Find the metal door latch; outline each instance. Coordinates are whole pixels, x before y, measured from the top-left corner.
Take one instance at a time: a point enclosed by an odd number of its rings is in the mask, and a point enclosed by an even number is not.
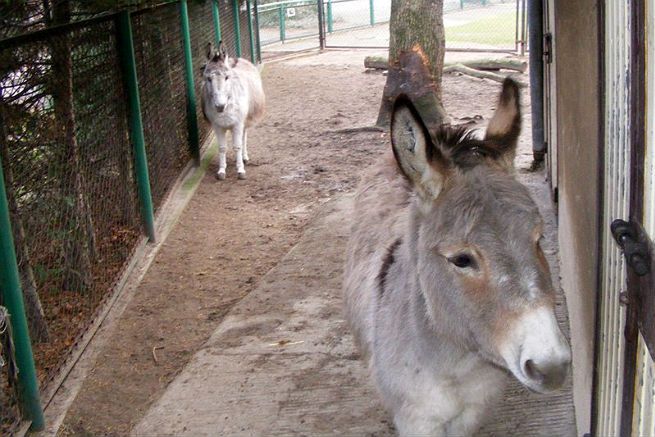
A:
[[[649,273],[650,263],[650,256],[647,241],[641,237],[638,227],[634,223],[625,221],[620,219],[616,219],[611,224],[611,231],[614,238],[623,251],[628,265],[639,276],[644,276]]]
[[[552,63],[553,57],[553,44],[552,46],[553,37],[552,33],[549,32],[543,35],[543,55],[544,63],[548,64]]]

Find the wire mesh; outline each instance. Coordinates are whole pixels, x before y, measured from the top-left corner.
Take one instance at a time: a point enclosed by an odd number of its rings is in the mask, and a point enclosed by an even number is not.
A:
[[[251,55],[250,36],[248,18],[248,12],[246,0],[239,3],[238,13],[240,26],[241,56],[246,59],[251,60],[253,59]],[[253,26],[256,24],[253,20]],[[253,33],[254,35],[254,28]],[[256,50],[256,44],[255,47]]]
[[[391,0],[325,0],[324,4],[326,21],[326,45],[331,46],[389,47],[389,23]]]
[[[515,50],[521,24],[517,19],[519,1],[515,0],[458,0],[444,2],[444,23],[447,49],[500,50]]]
[[[443,5],[443,15],[446,38],[446,48],[456,50],[515,50],[521,24],[517,19],[517,10],[520,0],[444,0]],[[389,40],[389,22],[391,11],[391,0],[322,0],[325,13],[326,46],[388,48]]]
[[[142,115],[153,203],[155,210],[160,206],[166,195],[190,157],[188,146],[188,137],[186,111],[186,92],[184,74],[184,57],[179,9],[178,4],[169,4],[134,14],[132,21]]]
[[[260,38],[264,58],[269,58],[279,54],[285,54],[318,47],[319,43],[318,39],[319,31],[318,0],[290,0],[286,1],[258,1],[258,22]]]
[[[117,42],[117,15],[93,10],[91,3],[57,0],[46,2],[29,0],[0,5],[0,64],[0,153],[4,174],[16,253],[37,370],[42,388],[55,375],[80,337],[88,329],[124,271],[142,234],[138,196],[128,122],[129,113]],[[189,159],[184,52],[179,1],[152,6],[130,14],[153,204],[157,211]],[[200,72],[207,41],[215,41],[211,0],[199,0],[188,3],[196,91],[199,102]],[[0,434],[8,435],[19,420],[16,398],[11,389],[6,367],[0,367]],[[236,52],[235,26],[231,0],[220,0],[222,35],[232,53]],[[250,37],[247,8],[238,12],[242,56],[250,59]],[[208,126],[199,122],[202,140],[209,134]],[[55,13],[46,13],[47,2]]]
[[[193,69],[196,100],[196,114],[198,121],[201,146],[211,133],[211,129],[208,123],[204,122],[200,101],[202,81],[201,68],[206,61],[206,52],[207,44],[211,43],[215,50],[215,35],[211,1],[207,1],[200,3],[193,2],[189,4],[189,21],[194,24],[190,28],[191,47],[194,61]]]
[[[6,436],[10,436],[19,428],[21,417],[17,401],[17,395],[9,383],[6,366],[3,366],[0,370],[0,435]]]
[[[6,308],[0,305],[0,435],[12,435],[17,429],[20,424],[21,416],[17,401],[18,397],[17,372],[14,349],[12,338],[12,329],[10,317]]]
[[[238,23],[239,37],[241,53],[241,57],[246,59],[251,60],[250,39],[248,24],[248,13],[246,1],[219,0],[219,9],[221,30],[222,40],[231,56],[236,56],[237,52],[237,28],[235,25],[235,17],[233,5],[236,5],[236,9],[239,17]]]
[[[81,335],[91,326],[99,309],[110,294],[125,268],[142,233],[128,122],[129,114],[117,46],[116,15],[103,15],[89,20],[55,26],[54,22],[20,28],[2,27],[0,35],[13,37],[0,40],[0,147],[17,258],[38,374],[42,387],[54,376]],[[131,19],[145,141],[154,208],[158,209],[190,157],[187,126],[185,72],[179,4],[175,1],[134,12]],[[189,4],[194,73],[198,73],[206,43],[215,39],[210,1],[194,1]],[[0,434],[7,435],[18,419],[16,397],[11,394],[5,368],[0,367]],[[236,42],[231,2],[221,0],[223,35],[234,53]],[[247,11],[239,11],[242,56],[250,57],[250,37]],[[65,8],[65,22],[74,22],[73,9]],[[200,122],[201,139],[209,134],[208,127]],[[37,16],[37,9],[22,12]],[[200,81],[196,80],[196,91],[199,95]]]
[[[140,230],[124,97],[116,48],[114,20],[107,19],[92,24],[57,28],[50,32],[38,34],[16,46],[7,43],[0,45],[0,117],[2,128],[2,156],[14,239],[39,378],[42,383],[52,376],[78,338],[91,323],[98,307],[109,293],[132,252]]]

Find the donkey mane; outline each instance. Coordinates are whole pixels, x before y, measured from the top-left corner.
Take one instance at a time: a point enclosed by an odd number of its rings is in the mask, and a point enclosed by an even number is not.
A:
[[[456,166],[465,169],[469,169],[485,162],[487,157],[495,161],[500,158],[506,146],[494,139],[481,139],[477,137],[477,131],[464,126],[441,125],[438,129],[435,136],[436,140],[448,154],[450,158]]]
[[[381,296],[384,294],[389,270],[395,261],[395,255],[396,251],[402,242],[402,238],[397,238],[387,249],[384,257],[383,262],[377,277],[379,295]]]

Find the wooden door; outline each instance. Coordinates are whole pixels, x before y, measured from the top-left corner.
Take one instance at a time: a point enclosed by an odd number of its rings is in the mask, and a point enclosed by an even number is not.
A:
[[[614,219],[629,219],[630,142],[629,131],[631,113],[630,108],[630,52],[631,44],[629,3],[612,0],[604,0],[601,27],[603,48],[602,61],[604,76],[602,83],[603,109],[602,203],[601,232],[601,262],[599,300],[596,316],[596,345],[592,424],[592,433],[597,436],[619,436],[621,423],[624,368],[626,307],[622,305],[620,297],[626,286],[626,268],[624,258],[611,233],[610,225]]]
[[[605,106],[603,223],[601,300],[597,317],[598,338],[596,361],[594,422],[593,433],[598,436],[655,436],[655,266],[652,255],[655,232],[655,73],[655,29],[655,0],[635,0],[624,2],[606,0],[604,4],[604,58],[605,77],[604,86]]]

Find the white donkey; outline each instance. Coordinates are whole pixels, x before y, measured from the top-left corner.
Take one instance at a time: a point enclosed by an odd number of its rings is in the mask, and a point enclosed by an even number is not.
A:
[[[232,140],[236,155],[236,163],[237,175],[239,179],[245,179],[246,175],[244,163],[249,161],[247,146],[247,129],[257,123],[264,115],[265,97],[258,69],[248,60],[241,58],[230,58],[227,53],[224,44],[220,41],[218,51],[214,52],[210,43],[207,48],[207,62],[203,69],[203,80],[201,96],[201,104],[205,119],[211,124],[217,138],[219,149],[219,165],[217,176],[218,180],[224,180],[226,176],[226,135],[228,130],[232,130]]]
[[[389,156],[364,179],[358,191],[344,277],[346,316],[386,406],[392,412],[397,430],[402,435],[464,436],[476,432],[488,406],[500,397],[508,372],[529,388],[540,393],[552,390],[564,383],[570,364],[570,350],[554,315],[554,292],[546,259],[539,245],[543,226],[539,211],[526,188],[515,179],[513,161],[520,128],[519,88],[514,81],[506,79],[498,107],[482,140],[463,129],[443,127],[432,135],[407,97],[396,100],[390,129],[395,160]]]

